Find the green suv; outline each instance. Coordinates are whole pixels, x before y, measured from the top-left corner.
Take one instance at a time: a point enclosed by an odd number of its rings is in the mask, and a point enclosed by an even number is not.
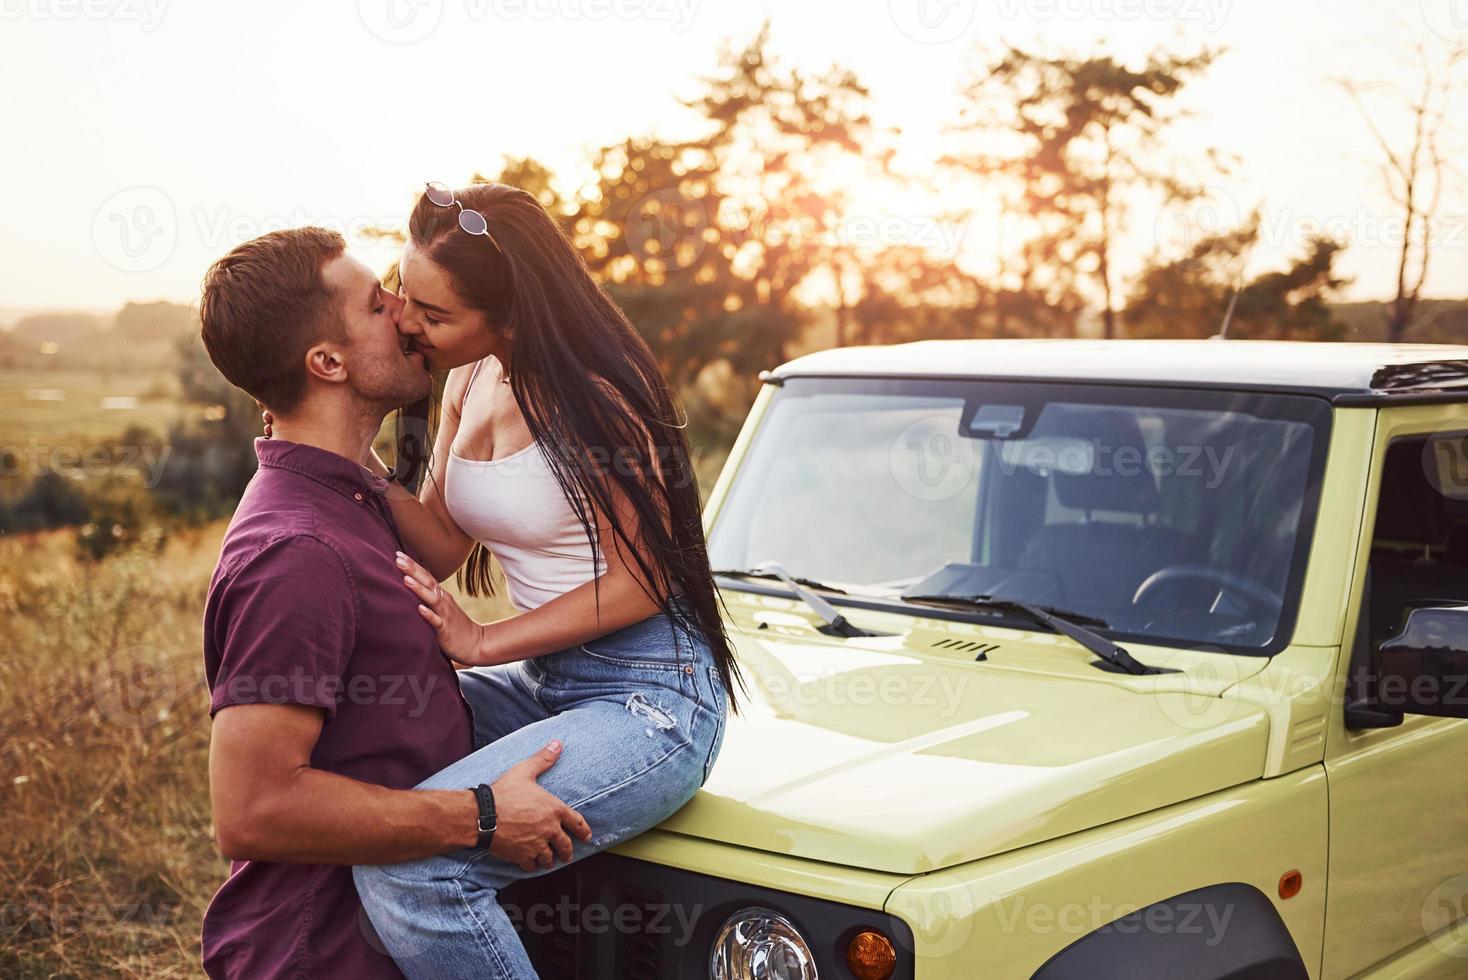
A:
[[[522,886],[507,898],[544,976],[888,979],[1468,977],[1468,666],[1468,348],[1215,341],[948,341],[818,352],[763,375],[764,386],[706,508],[711,553],[748,690],[707,786],[670,821],[611,853]]]

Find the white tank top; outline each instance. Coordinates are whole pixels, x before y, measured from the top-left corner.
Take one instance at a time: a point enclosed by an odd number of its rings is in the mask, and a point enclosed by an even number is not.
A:
[[[449,514],[463,531],[488,548],[504,570],[510,602],[520,611],[531,609],[591,581],[605,570],[605,560],[600,554],[594,555],[585,532],[556,480],[550,464],[537,442],[518,452],[493,461],[467,460],[450,451],[446,466],[444,500]]]

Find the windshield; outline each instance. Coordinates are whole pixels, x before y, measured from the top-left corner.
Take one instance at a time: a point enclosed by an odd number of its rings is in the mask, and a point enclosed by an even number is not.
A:
[[[774,560],[791,574],[845,590],[833,602],[893,604],[907,596],[988,596],[1071,610],[1107,624],[1109,635],[1155,643],[1206,645],[1237,652],[1268,653],[1283,645],[1293,621],[1323,463],[1330,408],[1314,397],[1240,392],[949,380],[793,378],[777,390],[710,532],[710,559],[715,569],[741,569]],[[734,587],[769,588],[772,583],[725,581]]]

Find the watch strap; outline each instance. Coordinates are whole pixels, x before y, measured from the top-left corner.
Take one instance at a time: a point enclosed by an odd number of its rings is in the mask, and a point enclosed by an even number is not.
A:
[[[479,833],[475,848],[482,849],[489,849],[497,823],[494,795],[491,786],[487,784],[479,784],[474,790],[478,805],[478,829]]]

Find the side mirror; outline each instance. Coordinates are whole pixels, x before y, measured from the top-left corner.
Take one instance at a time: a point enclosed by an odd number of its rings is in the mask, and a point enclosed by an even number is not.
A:
[[[1381,643],[1377,660],[1378,675],[1373,706],[1386,711],[1439,717],[1468,718],[1468,605],[1439,603],[1411,609],[1400,634]]]

